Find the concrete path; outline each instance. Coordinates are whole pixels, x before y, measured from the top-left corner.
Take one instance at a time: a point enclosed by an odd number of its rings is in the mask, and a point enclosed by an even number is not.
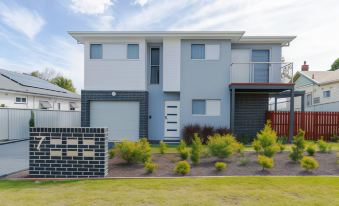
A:
[[[29,165],[29,160],[28,156],[29,152],[29,141],[27,140],[28,141],[24,141],[6,144],[0,145],[0,177],[4,175],[19,171],[24,169],[28,169]]]

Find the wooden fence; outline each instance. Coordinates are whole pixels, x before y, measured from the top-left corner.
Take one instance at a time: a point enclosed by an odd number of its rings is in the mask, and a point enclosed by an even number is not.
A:
[[[322,136],[324,140],[329,141],[331,136],[335,135],[339,135],[339,112],[294,112],[294,136],[300,128],[305,131],[305,139],[310,140],[317,140]],[[279,136],[288,136],[289,132],[289,122],[290,112],[280,112],[268,111],[267,114],[267,120],[271,120],[272,128],[276,131]]]

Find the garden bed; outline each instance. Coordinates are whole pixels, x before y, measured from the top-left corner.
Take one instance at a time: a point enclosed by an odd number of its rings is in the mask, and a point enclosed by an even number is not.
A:
[[[237,154],[224,160],[228,165],[226,169],[222,171],[216,171],[214,165],[216,161],[221,161],[214,157],[210,157],[202,158],[200,164],[196,166],[191,164],[191,172],[185,176],[260,176],[264,175],[281,176],[294,176],[317,175],[339,175],[339,165],[336,164],[336,152],[328,153],[316,153],[315,158],[319,163],[319,168],[311,172],[305,172],[305,170],[301,168],[299,163],[292,163],[288,157],[289,152],[277,153],[274,158],[274,168],[263,171],[261,167],[257,162],[257,156],[255,152],[245,152],[244,156],[248,158],[248,163],[242,167],[240,164],[241,155]],[[143,164],[127,164],[118,157],[109,160],[109,168],[108,177],[175,177],[181,175],[176,175],[173,171],[175,165],[180,159],[179,154],[170,153],[172,154],[152,154],[152,161],[158,165],[158,169],[152,174],[146,174]]]

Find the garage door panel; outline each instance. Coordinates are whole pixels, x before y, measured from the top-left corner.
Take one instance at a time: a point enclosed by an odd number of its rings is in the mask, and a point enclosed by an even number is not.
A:
[[[139,102],[113,101],[92,101],[90,104],[91,111],[90,112],[90,125],[93,127],[108,127],[108,135],[110,141],[120,141],[124,139],[133,140],[137,140],[139,137]]]

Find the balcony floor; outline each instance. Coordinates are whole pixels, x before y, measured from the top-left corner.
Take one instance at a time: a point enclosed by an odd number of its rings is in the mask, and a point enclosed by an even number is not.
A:
[[[229,84],[229,88],[230,90],[234,89],[237,92],[262,92],[266,93],[276,92],[280,92],[293,89],[294,85],[294,83],[261,83],[255,82],[257,83],[233,83]]]

